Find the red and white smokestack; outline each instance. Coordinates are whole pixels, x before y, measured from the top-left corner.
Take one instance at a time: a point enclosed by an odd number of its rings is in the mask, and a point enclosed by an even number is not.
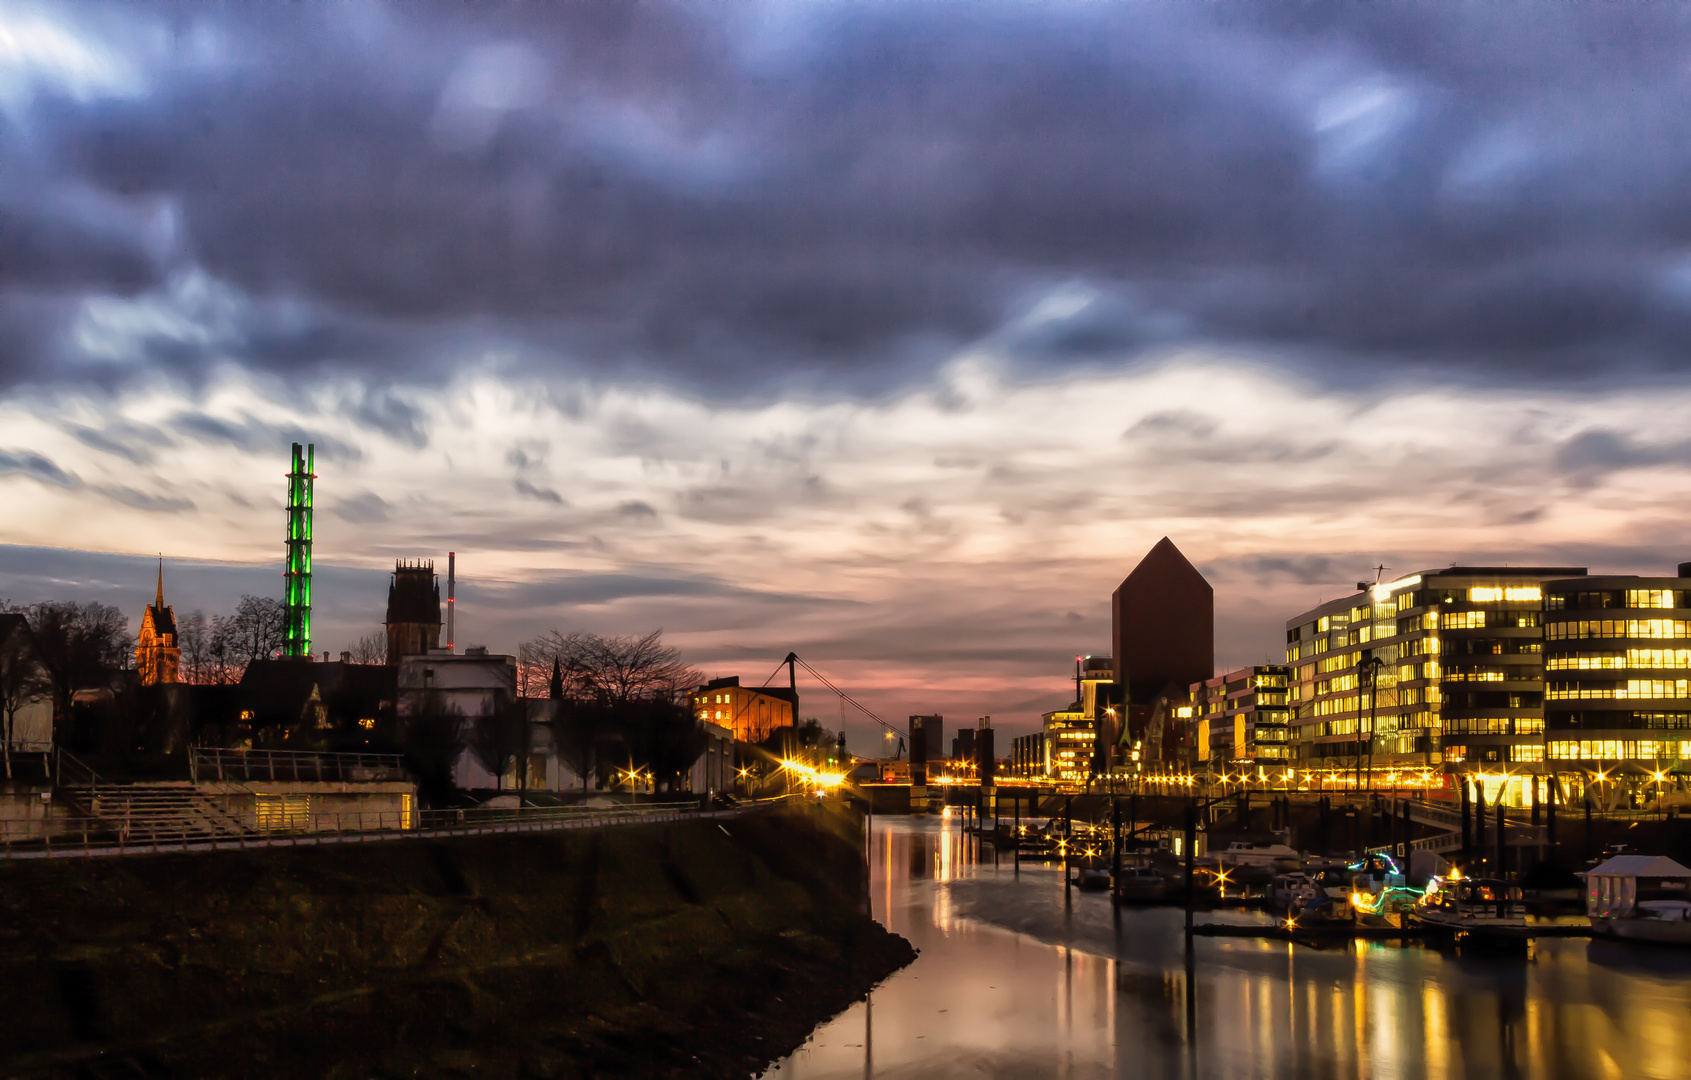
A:
[[[449,552],[447,609],[446,622],[446,647],[449,652],[454,648],[455,581],[455,552]]]

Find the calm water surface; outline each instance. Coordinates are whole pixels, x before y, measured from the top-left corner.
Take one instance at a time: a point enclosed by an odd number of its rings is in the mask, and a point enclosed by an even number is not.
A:
[[[1458,1078],[1678,1078],[1691,1076],[1691,951],[1570,939],[1540,941],[1530,957],[1478,957],[1379,942],[1320,948],[1247,940],[1197,939],[1188,956],[1176,909],[1113,910],[1106,896],[1065,891],[1057,867],[1024,861],[1019,872],[943,819],[877,818],[871,844],[874,915],[921,950],[919,959],[842,1015],[818,1028],[805,1046],[764,1075],[775,1080],[1021,1077]],[[1249,920],[1251,915],[1212,913],[1199,918]]]

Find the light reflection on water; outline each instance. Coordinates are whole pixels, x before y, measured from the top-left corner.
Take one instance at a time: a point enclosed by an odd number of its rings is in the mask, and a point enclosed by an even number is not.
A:
[[[805,1046],[764,1075],[775,1080],[1022,1077],[1315,1078],[1393,1080],[1675,1078],[1691,1075],[1691,951],[1569,939],[1541,941],[1530,957],[1477,957],[1377,942],[1318,948],[1246,939],[1197,939],[1188,955],[1176,908],[1114,910],[1104,895],[1065,891],[1056,866],[999,858],[940,818],[878,818],[872,836],[871,882],[876,917],[922,950],[919,959],[839,1017],[819,1027]],[[1200,919],[1253,920],[1248,913],[1208,913]]]

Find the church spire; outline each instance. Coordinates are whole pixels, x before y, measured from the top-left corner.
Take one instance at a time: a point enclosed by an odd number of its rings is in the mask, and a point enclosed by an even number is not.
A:
[[[162,572],[162,552],[159,557],[158,581],[155,607],[162,612],[164,606],[163,601]]]

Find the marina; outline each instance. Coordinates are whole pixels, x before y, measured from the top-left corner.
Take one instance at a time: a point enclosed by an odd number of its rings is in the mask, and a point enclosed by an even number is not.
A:
[[[1679,1077],[1691,1046],[1681,1018],[1691,1006],[1691,952],[1586,937],[1589,926],[1548,926],[1530,949],[1473,948],[1439,935],[1361,926],[1347,935],[1289,934],[1266,912],[1230,909],[1207,912],[1188,940],[1176,905],[1113,905],[1107,895],[1066,888],[1058,862],[1029,857],[1016,864],[942,816],[876,818],[869,842],[874,916],[920,949],[919,960],[812,1034],[806,1044],[763,1074],[774,1080],[838,1080],[879,1077],[1059,1076],[1075,1080],[1110,1077],[1441,1078]]]

